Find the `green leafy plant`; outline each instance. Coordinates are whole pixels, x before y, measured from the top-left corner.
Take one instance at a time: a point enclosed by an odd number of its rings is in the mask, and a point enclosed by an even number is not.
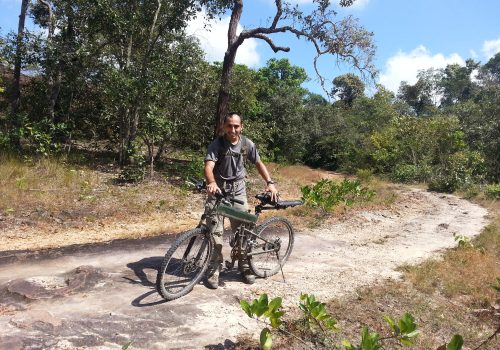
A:
[[[319,207],[326,211],[331,210],[336,205],[340,203],[350,206],[357,200],[371,200],[375,194],[374,191],[362,186],[360,180],[355,180],[353,181],[346,179],[339,183],[327,179],[323,179],[311,186],[305,186],[301,187],[302,195],[306,205],[313,207]]]
[[[464,235],[460,235],[454,234],[454,238],[457,243],[459,248],[472,248],[473,246],[473,245],[470,238]]]
[[[240,300],[240,306],[247,315],[252,318],[255,316],[258,318],[263,316],[268,319],[269,323],[272,328],[277,328],[282,324],[281,317],[285,314],[281,309],[282,298],[279,297],[275,298],[269,302],[267,294],[262,294],[258,299],[254,299],[251,304],[244,300]],[[267,350],[271,349],[272,345],[272,335],[271,330],[267,327],[262,329],[260,336],[260,345],[262,349]]]
[[[496,279],[496,283],[495,283],[490,286],[498,292],[500,292],[500,278],[497,277]]]
[[[411,164],[397,164],[391,174],[391,179],[398,182],[407,183],[421,182],[428,181],[431,173],[431,169],[428,165],[424,164],[415,165]]]
[[[347,340],[343,340],[342,343],[346,350],[377,350],[381,348],[383,344],[380,344],[380,336],[377,332],[370,333],[367,327],[363,327],[362,334],[361,345],[354,345]]]
[[[123,167],[119,175],[119,181],[133,183],[142,181],[144,179],[146,170],[146,162],[140,150],[139,144],[135,143],[130,146],[127,152],[129,164]]]
[[[499,200],[500,198],[500,184],[490,184],[485,187],[485,194],[487,198]]]
[[[358,169],[356,172],[356,176],[359,180],[364,182],[368,182],[372,181],[373,177],[373,170],[369,169]]]
[[[461,350],[463,345],[463,339],[461,335],[454,335],[449,343],[443,345],[438,348],[437,350]]]
[[[417,326],[412,315],[407,313],[396,323],[390,316],[385,316],[384,318],[391,328],[393,332],[395,337],[403,344],[408,346],[412,345],[419,333],[419,330],[417,330]]]
[[[358,345],[354,345],[348,340],[343,340],[342,343],[346,350],[376,350],[382,348],[382,341],[390,339],[395,339],[400,343],[407,346],[412,346],[419,333],[419,331],[412,315],[407,313],[397,322],[389,316],[385,316],[384,319],[388,324],[392,331],[392,335],[381,338],[377,332],[370,333],[367,327],[363,328],[361,336],[361,343]]]
[[[299,308],[304,312],[306,324],[309,329],[314,329],[312,328],[319,327],[323,332],[325,329],[332,330],[338,330],[337,322],[332,316],[328,314],[325,307],[327,305],[316,300],[314,295],[305,294],[301,294],[300,299]]]

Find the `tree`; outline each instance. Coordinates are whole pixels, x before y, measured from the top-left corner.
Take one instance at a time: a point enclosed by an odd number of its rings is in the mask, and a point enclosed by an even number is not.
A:
[[[161,90],[161,86],[176,78],[168,74],[173,71],[164,68],[169,64],[176,65],[175,60],[171,60],[170,54],[182,38],[182,29],[186,26],[187,22],[195,13],[195,3],[191,1],[174,1],[160,0],[148,2],[133,0],[124,1],[100,0],[97,5],[88,6],[88,20],[93,24],[87,34],[93,45],[91,49],[102,53],[98,56],[106,63],[101,69],[101,82],[106,86],[105,91],[107,102],[106,112],[109,118],[116,122],[118,130],[119,162],[123,165],[128,163],[135,148],[134,144],[138,135],[141,120],[147,116],[155,96],[153,92]]]
[[[351,73],[349,73],[336,77],[333,81],[333,87],[332,94],[337,96],[343,103],[349,107],[352,107],[354,100],[358,97],[363,95],[365,87],[364,84],[359,77]]]
[[[12,115],[16,115],[18,111],[20,102],[20,80],[22,60],[23,42],[25,24],[25,20],[29,2],[29,0],[22,0],[21,4],[21,8],[19,17],[17,37],[16,45],[16,49],[14,69],[14,77],[13,84],[11,101],[12,111]]]
[[[495,84],[500,84],[500,51],[495,56],[490,59],[485,65],[481,67],[479,76],[481,80],[485,83],[489,82]]]
[[[474,71],[479,68],[479,63],[471,59],[467,59],[464,68],[458,64],[451,64],[442,70],[443,75],[440,84],[442,91],[443,97],[441,102],[443,106],[450,106],[458,102],[463,102],[474,97],[478,85],[472,81],[471,76]]]
[[[416,115],[420,115],[424,114],[427,109],[427,107],[432,106],[432,100],[429,91],[428,87],[423,81],[419,79],[414,85],[410,85],[405,81],[401,82],[398,92],[398,98],[405,102],[411,107]]]
[[[217,110],[215,123],[216,127],[216,133],[222,133],[222,122],[227,111],[230,94],[230,86],[231,76],[237,50],[245,40],[252,38],[263,40],[269,45],[274,52],[288,52],[291,48],[276,45],[269,35],[277,33],[291,33],[312,43],[316,53],[314,60],[314,66],[323,86],[325,81],[319,71],[317,64],[320,57],[327,54],[336,56],[338,60],[353,66],[362,72],[372,76],[376,73],[372,61],[374,54],[374,46],[372,42],[372,34],[360,26],[351,16],[335,22],[336,12],[330,9],[330,0],[319,0],[315,2],[316,8],[309,14],[303,13],[298,6],[291,6],[287,1],[275,0],[275,12],[269,27],[257,27],[244,30],[237,36],[237,28],[243,12],[244,0],[236,0],[227,3],[231,8],[231,16],[228,31],[228,46],[224,57],[217,106]],[[340,6],[348,6],[352,4],[353,0],[342,0]]]

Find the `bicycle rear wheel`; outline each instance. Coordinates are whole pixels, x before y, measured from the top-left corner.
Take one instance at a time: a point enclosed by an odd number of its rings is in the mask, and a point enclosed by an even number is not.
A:
[[[276,274],[285,263],[289,256],[292,250],[294,241],[294,231],[291,223],[286,219],[282,217],[273,217],[266,220],[256,228],[256,233],[258,237],[251,241],[251,248],[248,254],[248,262],[253,273],[257,276],[265,278]]]
[[[188,294],[201,279],[208,266],[213,249],[214,244],[213,239],[207,232],[206,228],[197,228],[183,233],[175,241],[166,254],[157,275],[156,284],[158,293],[166,300],[173,300]]]

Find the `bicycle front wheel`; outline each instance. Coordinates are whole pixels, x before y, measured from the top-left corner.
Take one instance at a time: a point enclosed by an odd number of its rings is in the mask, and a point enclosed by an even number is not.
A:
[[[207,268],[214,247],[213,239],[204,228],[196,228],[180,235],[174,242],[166,254],[157,275],[156,284],[158,293],[166,300],[173,300],[188,294],[201,279]]]
[[[265,278],[276,274],[285,263],[289,256],[292,250],[294,241],[294,231],[291,223],[286,219],[282,217],[274,217],[266,220],[256,228],[257,237],[251,241],[251,248],[248,257],[250,268],[256,276]]]

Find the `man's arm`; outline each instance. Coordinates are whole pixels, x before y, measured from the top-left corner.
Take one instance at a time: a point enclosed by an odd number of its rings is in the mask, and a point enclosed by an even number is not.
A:
[[[204,173],[207,185],[207,187],[206,185],[207,191],[210,195],[214,195],[216,192],[220,192],[220,190],[216,183],[213,171],[214,170],[215,162],[210,160],[206,160],[205,162]]]
[[[266,187],[265,191],[267,192],[271,192],[271,197],[272,201],[277,201],[278,199],[278,192],[274,184],[264,163],[260,160],[258,160],[255,164],[259,173],[266,183]]]

